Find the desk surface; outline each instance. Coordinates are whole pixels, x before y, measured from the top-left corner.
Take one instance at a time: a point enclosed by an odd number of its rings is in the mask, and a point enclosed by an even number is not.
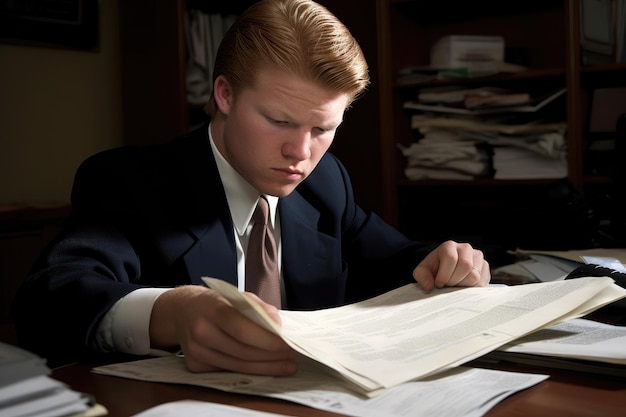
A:
[[[91,365],[71,365],[53,370],[52,377],[66,383],[76,390],[94,395],[97,401],[108,409],[110,417],[127,417],[162,403],[184,399],[193,399],[226,404],[292,416],[311,417],[340,416],[335,414],[280,400],[239,394],[228,393],[201,387],[139,381],[128,379],[91,373]],[[541,370],[511,365],[499,369],[547,373],[551,375],[549,379],[504,400],[486,414],[486,417],[554,417],[561,416],[576,417],[591,416],[614,417],[626,415],[626,380],[621,380],[573,372],[561,371],[548,372]]]

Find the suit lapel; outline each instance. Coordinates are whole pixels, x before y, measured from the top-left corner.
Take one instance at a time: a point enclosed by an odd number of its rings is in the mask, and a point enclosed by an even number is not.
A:
[[[204,232],[201,238],[183,255],[183,260],[192,283],[204,285],[200,278],[205,276],[217,278],[227,281],[236,286],[237,286],[237,264],[236,251],[232,227],[226,229],[221,221],[215,221],[202,228]],[[232,242],[232,244],[227,244],[224,242]]]
[[[293,309],[306,309],[316,307],[337,305],[342,301],[344,293],[343,288],[345,283],[341,278],[343,270],[341,256],[340,241],[329,235],[322,233],[318,229],[319,212],[296,191],[290,195],[280,200],[283,277],[287,294],[287,307]]]
[[[233,228],[224,191],[213,155],[208,136],[207,125],[193,132],[185,140],[192,142],[190,147],[188,142],[179,147],[182,163],[182,167],[191,186],[191,219],[185,222],[188,226],[188,233],[194,238],[195,242],[183,256],[183,261],[187,270],[192,283],[203,284],[200,277],[207,276],[218,278],[237,284],[237,270],[236,251]]]
[[[187,230],[194,242],[181,258],[192,282],[202,284],[201,276],[210,276],[222,279],[237,285],[237,267],[234,231],[225,195],[209,142],[207,128],[202,127],[183,139],[192,143],[181,144],[179,151],[181,157],[182,167],[191,186],[189,218],[184,222],[189,225]],[[280,207],[283,273],[289,308],[306,308],[310,306],[327,306],[339,304],[343,297],[343,280],[339,279],[343,271],[339,240],[318,230],[319,211],[314,207],[296,190],[288,196],[280,199]]]

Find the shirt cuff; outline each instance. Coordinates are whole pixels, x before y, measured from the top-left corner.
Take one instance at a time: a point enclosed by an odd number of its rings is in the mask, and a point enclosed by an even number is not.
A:
[[[150,355],[159,353],[151,349],[149,329],[151,313],[154,303],[158,297],[170,289],[152,288],[144,288],[133,291],[118,301],[111,311],[112,315],[111,320],[111,333],[113,349],[118,352],[140,355]]]

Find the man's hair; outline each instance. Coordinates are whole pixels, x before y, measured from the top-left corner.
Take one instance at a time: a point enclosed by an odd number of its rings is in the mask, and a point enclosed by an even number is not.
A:
[[[360,46],[343,23],[324,7],[310,0],[263,0],[254,4],[243,13],[226,33],[217,52],[212,82],[220,75],[226,76],[235,96],[243,89],[254,86],[259,71],[265,69],[276,69],[291,73],[303,79],[311,81],[328,90],[349,95],[349,103],[356,99],[365,89],[369,83],[368,67]],[[212,93],[205,110],[214,118],[218,110]]]

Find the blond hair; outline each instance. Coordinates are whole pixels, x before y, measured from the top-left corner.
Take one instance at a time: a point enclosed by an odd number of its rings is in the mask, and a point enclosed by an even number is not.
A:
[[[349,103],[356,99],[365,89],[369,83],[368,67],[360,46],[343,23],[324,7],[313,1],[307,0],[263,0],[254,4],[244,12],[227,32],[218,50],[214,70],[213,80],[223,74],[227,79],[235,96],[244,88],[254,86],[259,69],[268,68],[286,71],[313,82],[330,91],[349,95]],[[205,109],[213,118],[218,111],[212,93]]]

